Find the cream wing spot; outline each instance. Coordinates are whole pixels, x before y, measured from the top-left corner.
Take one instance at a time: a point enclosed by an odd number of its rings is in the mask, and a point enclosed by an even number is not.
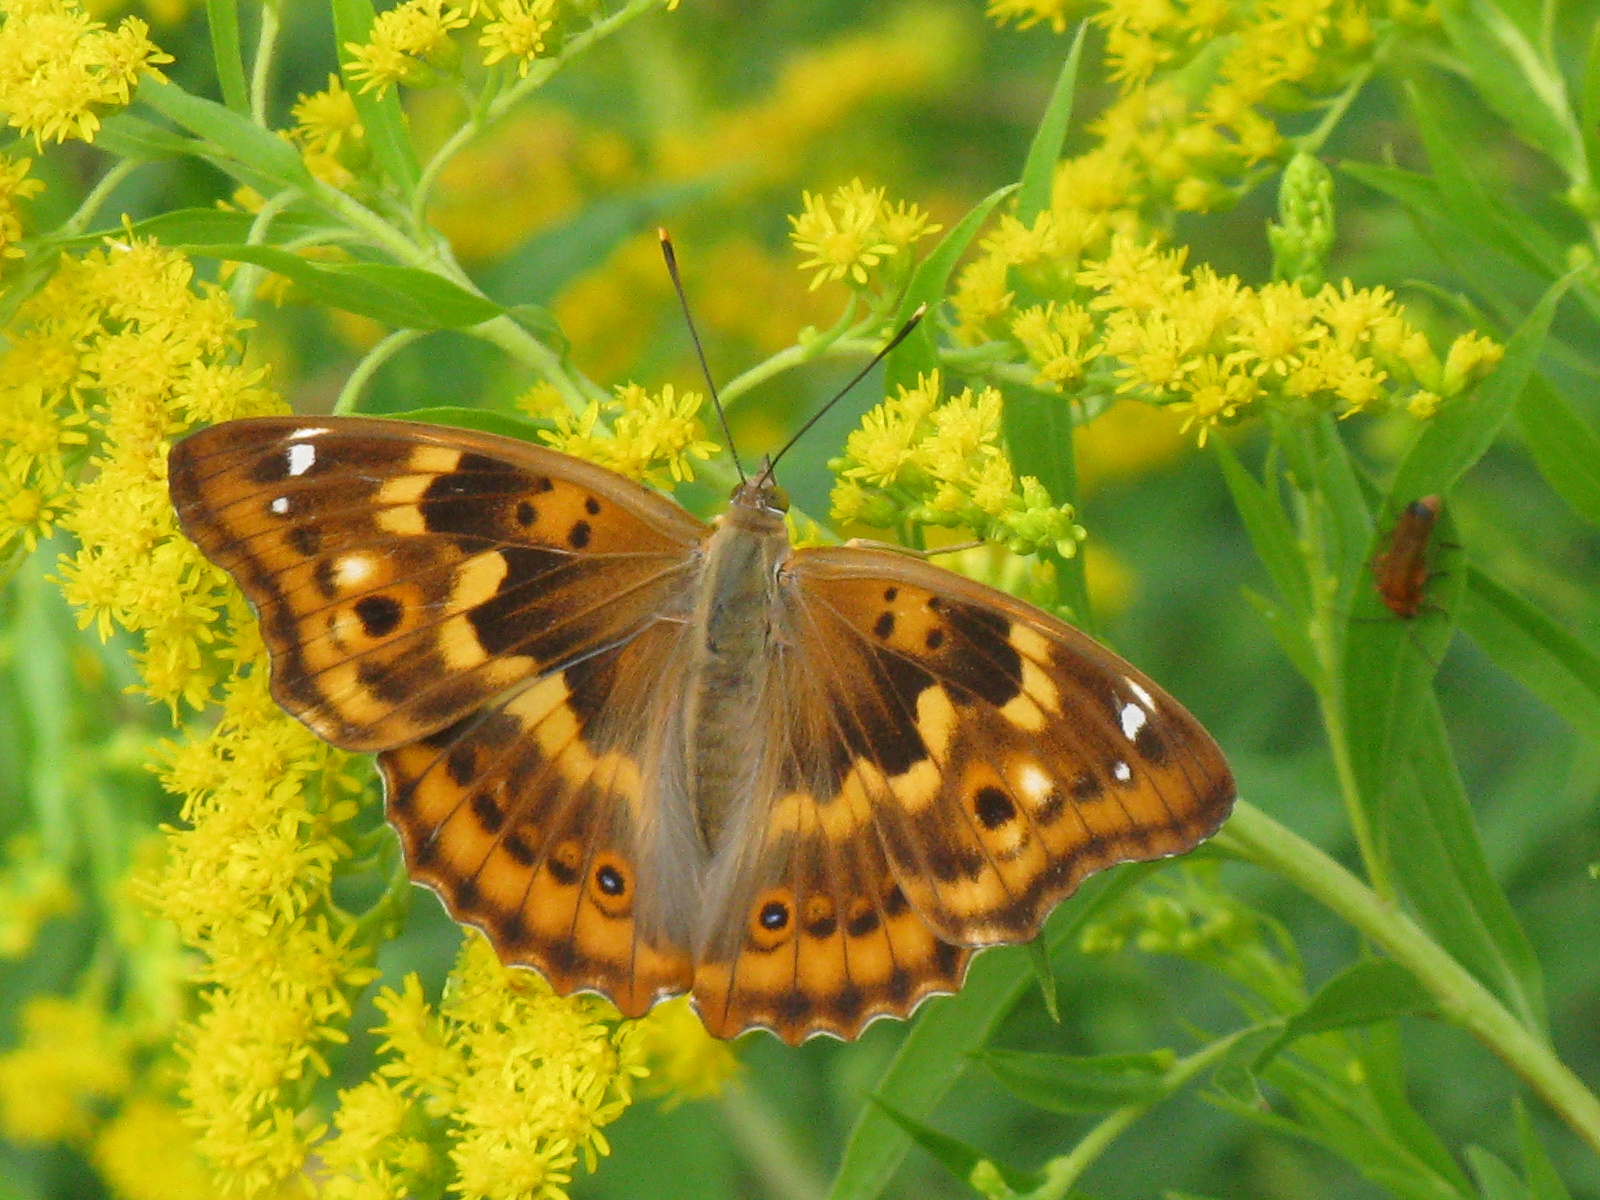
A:
[[[1050,642],[1038,632],[1019,622],[1013,621],[1008,636],[1011,645],[1022,657],[1035,663],[1041,663],[1050,661],[1052,647]]]
[[[1123,734],[1129,741],[1135,741],[1147,720],[1147,713],[1141,706],[1130,701],[1122,706],[1120,714],[1120,723]]]
[[[916,699],[916,725],[917,731],[932,758],[941,763],[946,760],[952,734],[956,724],[957,714],[946,690],[941,686],[936,685],[924,689]]]
[[[1043,728],[1045,723],[1045,715],[1038,705],[1025,693],[1020,693],[1000,709],[1001,716],[1019,728],[1027,732],[1036,732]]]
[[[456,571],[454,586],[450,598],[450,607],[456,610],[470,609],[491,599],[497,592],[508,571],[508,563],[503,554],[496,550],[477,555],[460,564]]]
[[[1023,693],[1032,699],[1037,705],[1053,714],[1059,715],[1061,711],[1059,690],[1053,680],[1031,658],[1024,656],[1021,663],[1021,681]],[[1039,636],[1027,631],[1033,638]]]
[[[352,553],[340,557],[335,563],[333,571],[334,584],[339,592],[348,592],[363,587],[377,574],[377,566],[368,555],[357,553]]]
[[[439,474],[455,471],[461,459],[461,451],[439,446],[421,445],[413,450],[407,465],[414,472]]]

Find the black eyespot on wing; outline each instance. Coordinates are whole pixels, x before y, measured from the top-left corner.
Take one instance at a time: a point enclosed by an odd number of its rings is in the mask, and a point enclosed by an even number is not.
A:
[[[873,908],[868,908],[852,917],[847,926],[847,932],[852,937],[858,938],[866,936],[879,928],[881,922],[877,910]]]
[[[774,932],[784,929],[789,923],[789,910],[787,905],[778,900],[771,900],[763,905],[758,915],[758,921],[762,928]]]
[[[365,597],[355,604],[354,610],[367,637],[374,639],[386,637],[398,627],[403,615],[402,605],[391,597],[379,594]]]
[[[884,596],[884,600],[891,603],[897,599],[898,594],[898,590],[895,586],[890,586],[885,589]]]
[[[606,864],[600,867],[596,874],[596,884],[601,892],[609,896],[621,896],[626,890],[626,881],[621,872],[614,865]]]
[[[582,549],[588,545],[591,537],[591,528],[587,521],[579,520],[572,527],[568,536],[568,543],[576,549]]]
[[[476,772],[476,752],[471,744],[463,742],[452,748],[446,760],[446,769],[449,776],[457,785],[464,786],[472,780]]]
[[[585,501],[585,510],[591,515],[597,515],[601,510],[600,502],[594,496],[588,496]]]
[[[297,552],[309,558],[314,557],[321,552],[323,540],[319,527],[307,524],[293,526],[289,533],[289,541]]]
[[[537,519],[537,511],[533,504],[524,499],[518,503],[516,510],[516,518],[519,524],[526,527],[535,523]]]
[[[1168,754],[1165,741],[1151,723],[1147,722],[1139,729],[1134,739],[1135,747],[1143,759],[1154,766],[1162,766],[1167,762]]]
[[[471,808],[474,815],[485,832],[492,834],[498,831],[505,819],[505,813],[492,798],[483,792],[477,792],[472,797]]]
[[[509,856],[522,867],[531,867],[537,858],[534,850],[519,832],[513,831],[504,838],[501,844]]]
[[[930,651],[936,651],[943,643],[945,635],[942,629],[934,628],[927,633],[925,640],[926,647]]]
[[[874,634],[881,639],[887,639],[892,635],[895,627],[895,618],[892,611],[884,611],[874,625]]]
[[[990,785],[979,790],[974,799],[974,811],[980,822],[986,829],[993,830],[1002,826],[1014,819],[1016,811],[1011,799],[1000,789]]]

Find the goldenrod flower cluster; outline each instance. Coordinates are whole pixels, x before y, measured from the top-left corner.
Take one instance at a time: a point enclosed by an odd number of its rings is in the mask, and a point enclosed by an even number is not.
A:
[[[24,230],[17,202],[38,194],[44,186],[42,181],[27,177],[33,162],[26,158],[15,160],[0,154],[0,259],[22,257],[23,251],[15,243],[22,237]]]
[[[503,967],[486,938],[471,930],[437,1010],[428,1004],[416,975],[407,976],[400,990],[383,989],[375,1002],[386,1019],[378,1028],[388,1060],[373,1078],[341,1094],[336,1134],[319,1149],[328,1176],[321,1191],[329,1199],[425,1194],[453,1176],[451,1190],[467,1200],[560,1200],[580,1160],[590,1172],[609,1148],[601,1130],[631,1103],[633,1080],[645,1074],[642,1023],[622,1020],[610,1003],[590,995],[559,999],[537,973]],[[447,1160],[436,1148],[449,1145]]]
[[[4,860],[0,860],[0,961],[25,958],[33,948],[40,926],[53,917],[70,913],[78,908],[79,898],[61,864],[52,857],[41,852],[38,837],[20,833],[6,844]]]
[[[476,0],[462,7],[443,0],[406,0],[375,18],[366,43],[347,43],[350,77],[360,80],[362,92],[374,91],[381,96],[392,86],[425,87],[439,85],[460,72],[462,50],[451,35],[476,23],[480,25],[476,41],[486,67],[510,58],[521,76],[526,76],[534,61],[558,51],[559,0]]]
[[[67,0],[0,0],[0,108],[11,126],[34,138],[36,145],[73,138],[91,142],[107,109],[126,107],[141,73],[163,78],[155,65],[173,61],[147,38],[148,25],[136,17],[125,17],[114,31]]]
[[[831,498],[834,519],[888,529],[906,524],[966,528],[1021,555],[1052,549],[1064,557],[1073,557],[1085,535],[1070,505],[1056,506],[1038,480],[1026,475],[1018,479],[1001,444],[1002,395],[993,387],[946,397],[939,373],[934,371],[873,409],[848,439],[844,456],[828,463],[838,478]]]
[[[704,439],[698,414],[705,397],[689,390],[679,394],[670,383],[653,395],[637,384],[618,385],[614,400],[592,402],[576,417],[563,407],[548,410],[557,427],[540,435],[554,449],[597,463],[641,482],[667,487],[693,478],[692,459],[706,460],[719,449],[715,443]]]
[[[1097,145],[1060,165],[1057,178],[1058,207],[1114,217],[1114,224],[1136,217],[1160,221],[1173,210],[1204,211],[1227,207],[1253,184],[1252,170],[1285,159],[1289,145],[1276,126],[1276,114],[1297,112],[1343,89],[1372,59],[1378,45],[1376,27],[1382,21],[1424,24],[1438,19],[1433,8],[1408,0],[1271,0],[1249,4],[1227,0],[1101,0],[1092,19],[1107,32],[1106,68],[1123,93],[1090,127]],[[989,15],[1025,26],[1046,21],[1059,31],[1085,6],[1058,0],[990,0]]]
[[[904,202],[892,206],[885,200],[885,188],[868,189],[858,179],[836,189],[829,197],[803,192],[804,212],[790,217],[791,239],[798,250],[812,256],[800,264],[801,270],[816,269],[810,286],[814,290],[829,281],[842,281],[859,291],[875,283],[878,291],[891,292],[906,281],[914,264],[908,250],[915,242],[940,230],[942,226],[930,222],[927,214]]]
[[[1185,270],[1186,249],[1168,250],[1127,233],[1115,235],[1102,257],[1084,255],[1078,237],[1061,238],[1054,212],[1046,210],[1029,229],[1009,216],[983,245],[984,254],[964,270],[955,298],[960,337],[972,345],[1001,344],[1028,363],[1034,387],[1081,399],[1123,395],[1174,408],[1204,443],[1211,430],[1271,403],[1304,414],[1330,410],[1344,416],[1402,406],[1418,417],[1431,416],[1441,403],[1464,392],[1498,362],[1504,349],[1472,332],[1457,338],[1443,362],[1386,288],[1325,287],[1311,296],[1289,281],[1251,288],[1204,265]]]
[[[290,112],[295,122],[287,134],[301,149],[303,158],[314,176],[332,186],[348,191],[355,191],[360,173],[370,165],[371,156],[364,129],[351,96],[338,75],[330,73],[328,87],[323,91],[299,96]],[[259,208],[259,197],[248,207]]]

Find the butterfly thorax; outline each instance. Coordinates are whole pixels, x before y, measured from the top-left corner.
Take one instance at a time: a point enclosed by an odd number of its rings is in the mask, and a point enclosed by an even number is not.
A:
[[[737,491],[729,511],[717,518],[715,531],[707,544],[691,626],[691,671],[687,682],[685,734],[689,788],[705,853],[713,854],[734,805],[751,791],[754,764],[752,714],[758,711],[774,647],[780,567],[791,549],[778,498],[770,485],[754,479]]]

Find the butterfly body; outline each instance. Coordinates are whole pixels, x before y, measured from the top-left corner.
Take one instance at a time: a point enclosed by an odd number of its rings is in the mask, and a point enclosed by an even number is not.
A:
[[[437,890],[455,917],[483,928],[506,961],[539,968],[558,991],[597,990],[633,1016],[663,997],[690,991],[710,1031],[724,1037],[761,1026],[794,1043],[819,1032],[850,1038],[877,1016],[906,1016],[924,997],[958,988],[973,947],[1031,939],[1053,906],[1088,874],[1117,862],[1183,852],[1218,828],[1234,801],[1233,779],[1214,742],[1185,710],[1138,671],[1066,624],[1009,596],[901,553],[856,547],[790,547],[777,494],[764,475],[745,487],[711,529],[658,494],[584,461],[493,435],[395,421],[288,417],[233,422],[194,434],[171,453],[171,492],[186,533],[237,579],[259,614],[279,703],[332,743],[379,754],[388,808],[414,879]]]

